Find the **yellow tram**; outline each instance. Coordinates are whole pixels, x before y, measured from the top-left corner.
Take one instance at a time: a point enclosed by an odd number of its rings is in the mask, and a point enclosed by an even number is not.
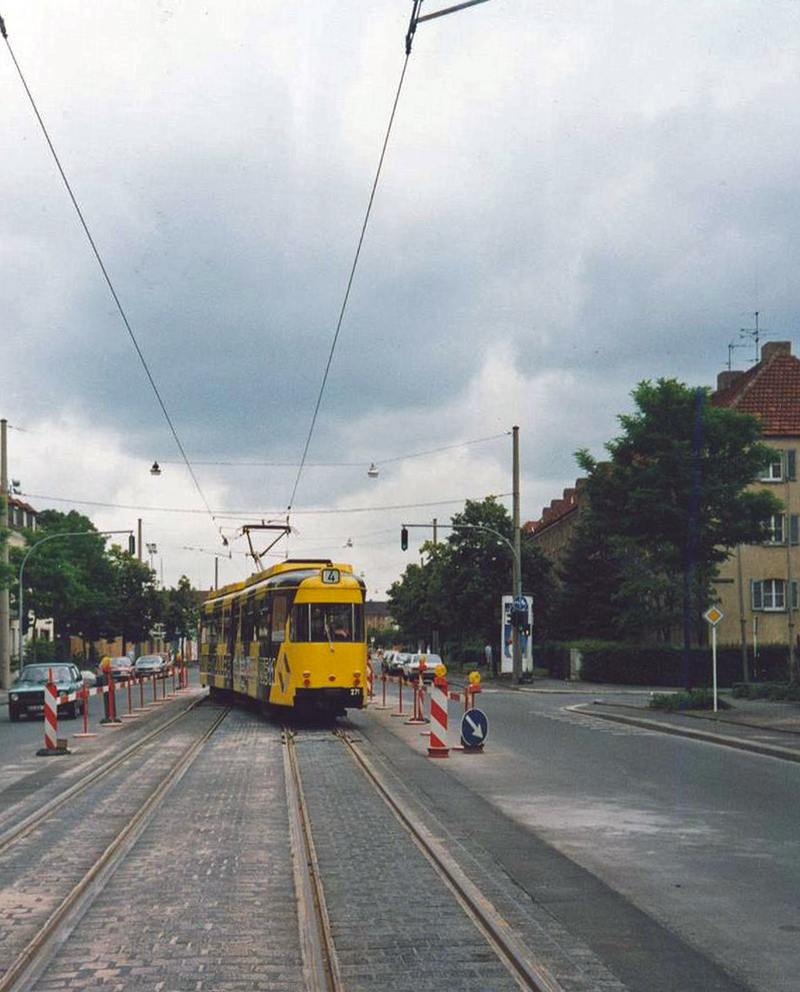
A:
[[[209,686],[212,698],[235,699],[240,697],[271,705],[333,715],[342,714],[346,708],[363,708],[367,689],[367,654],[364,613],[365,582],[353,574],[352,566],[321,559],[305,560],[286,560],[246,580],[211,592],[203,603],[200,634],[200,684]]]

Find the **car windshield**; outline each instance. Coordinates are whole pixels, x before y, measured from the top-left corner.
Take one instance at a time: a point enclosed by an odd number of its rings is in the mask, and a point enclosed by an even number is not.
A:
[[[51,666],[26,666],[22,671],[19,677],[20,681],[38,682],[44,684],[49,680]],[[53,677],[55,681],[71,681],[72,675],[68,667],[64,666],[52,666]]]

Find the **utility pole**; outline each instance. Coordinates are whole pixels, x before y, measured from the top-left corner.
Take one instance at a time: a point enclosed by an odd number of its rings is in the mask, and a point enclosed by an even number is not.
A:
[[[8,584],[4,583],[3,587],[0,591],[0,688],[8,689],[10,685],[10,617]],[[9,519],[8,510],[7,419],[1,419],[0,424],[0,531],[7,532]],[[8,535],[2,541],[2,553],[0,559],[6,573],[9,560]]]
[[[514,549],[512,575],[513,597],[522,596],[520,521],[519,451],[519,426],[514,426],[512,430],[513,452],[512,478],[513,500],[512,507],[513,523],[513,545]],[[520,682],[522,671],[521,633],[515,627],[512,631],[512,684],[516,685]]]

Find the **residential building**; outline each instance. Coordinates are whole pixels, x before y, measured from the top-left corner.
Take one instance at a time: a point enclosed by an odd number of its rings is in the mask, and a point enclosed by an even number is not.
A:
[[[8,495],[9,546],[20,548],[25,547],[25,538],[21,532],[23,529],[35,532],[37,528],[37,511],[27,503],[13,495]],[[38,639],[45,641],[53,639],[53,619],[37,620],[36,629],[36,635]],[[12,616],[10,623],[11,630],[10,641],[12,657],[19,657],[19,619]]]
[[[552,500],[548,507],[543,508],[540,519],[523,524],[522,530],[533,538],[534,542],[557,569],[564,559],[575,533],[580,517],[584,479],[578,479],[574,487],[564,489],[562,497]]]
[[[724,615],[717,628],[717,642],[750,646],[769,643],[785,644],[794,650],[797,635],[798,583],[800,576],[800,491],[797,474],[797,461],[800,448],[800,360],[792,354],[791,341],[773,341],[763,345],[759,362],[747,371],[724,371],[718,376],[717,391],[710,396],[712,404],[755,415],[761,421],[764,443],[774,450],[774,456],[756,485],[774,492],[783,504],[783,510],[772,518],[769,537],[763,544],[740,546],[721,567],[716,585],[718,604]]]

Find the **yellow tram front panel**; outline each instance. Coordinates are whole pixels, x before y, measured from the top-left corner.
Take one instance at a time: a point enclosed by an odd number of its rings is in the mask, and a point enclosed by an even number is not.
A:
[[[285,627],[284,637],[275,661],[274,676],[269,701],[277,705],[297,706],[307,702],[311,707],[324,705],[329,698],[333,707],[361,707],[365,698],[367,653],[364,632],[363,591],[358,579],[342,569],[331,568],[299,583]],[[328,581],[321,577],[327,574]]]

